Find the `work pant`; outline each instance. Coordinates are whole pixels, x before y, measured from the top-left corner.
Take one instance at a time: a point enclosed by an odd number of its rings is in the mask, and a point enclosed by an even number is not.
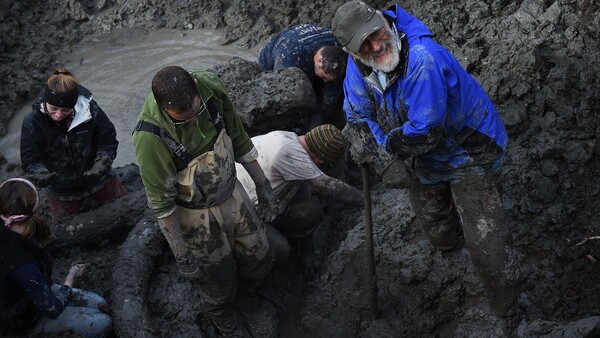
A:
[[[99,309],[108,310],[108,305],[102,297],[95,293],[74,288],[72,290],[72,297],[67,306],[63,311],[58,318],[54,319],[43,317],[39,319],[32,333],[33,335],[42,334],[58,334],[67,330],[72,330],[76,333],[89,338],[98,337],[109,337],[113,330],[111,318]],[[56,293],[61,286],[56,284],[52,286],[52,292]]]
[[[207,277],[205,282],[201,286],[201,293],[207,312],[213,318],[213,322],[223,331],[230,329],[218,326],[227,324],[220,320],[231,318],[231,304],[235,298],[237,290],[237,275],[257,280],[266,276],[274,266],[287,260],[291,249],[285,238],[270,226],[265,224],[257,215],[253,205],[240,183],[237,181],[231,196],[221,204],[211,208],[198,210],[178,207],[177,214],[185,241],[196,256],[202,261]]]
[[[416,167],[415,180],[409,188],[411,203],[423,231],[428,235],[433,246],[442,251],[455,249],[460,246],[462,237],[471,254],[473,265],[483,281],[489,296],[491,309],[498,315],[504,316],[515,302],[519,292],[514,281],[503,273],[507,267],[509,256],[506,246],[510,233],[505,223],[503,205],[499,180],[499,173],[483,167],[472,167],[451,172],[437,173]]]
[[[116,174],[113,179],[108,182],[103,188],[94,193],[90,197],[93,199],[103,203],[111,202],[123,196],[127,195],[127,190]],[[57,220],[67,215],[78,214],[84,203],[84,199],[69,201],[61,201],[50,197],[48,200],[51,215],[53,220]]]

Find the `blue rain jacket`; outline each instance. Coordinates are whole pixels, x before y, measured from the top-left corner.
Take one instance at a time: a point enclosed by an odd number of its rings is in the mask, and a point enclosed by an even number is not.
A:
[[[387,85],[382,88],[376,74],[368,67],[350,57],[344,84],[345,97],[344,110],[349,124],[367,123],[377,143],[404,158],[413,156],[423,165],[433,170],[445,171],[467,166],[488,164],[503,154],[508,142],[507,133],[498,113],[490,99],[478,82],[464,70],[452,54],[433,40],[433,35],[424,24],[395,4],[383,13],[388,22],[395,25],[400,34],[404,33],[399,71],[387,74]],[[393,151],[391,143],[396,144]],[[397,136],[390,141],[393,134]]]

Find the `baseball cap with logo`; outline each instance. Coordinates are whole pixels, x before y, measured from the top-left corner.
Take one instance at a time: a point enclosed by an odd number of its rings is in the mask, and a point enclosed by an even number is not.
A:
[[[355,54],[359,52],[360,47],[366,38],[371,34],[384,27],[385,23],[383,17],[374,9],[361,1],[354,0],[344,4],[337,9],[332,22],[332,32],[339,42],[349,51]]]

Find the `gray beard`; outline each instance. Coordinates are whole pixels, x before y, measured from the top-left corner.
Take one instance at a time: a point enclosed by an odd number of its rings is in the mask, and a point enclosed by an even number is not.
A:
[[[364,64],[378,71],[386,73],[393,71],[398,65],[400,60],[400,56],[399,54],[400,50],[398,46],[399,41],[396,34],[392,33],[392,37],[389,42],[385,42],[386,51],[391,47],[391,52],[384,60],[377,62],[371,53],[366,59],[359,56],[357,56],[360,61]]]

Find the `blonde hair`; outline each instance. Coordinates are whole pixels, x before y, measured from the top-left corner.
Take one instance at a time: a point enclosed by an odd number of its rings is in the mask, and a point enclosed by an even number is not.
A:
[[[65,68],[56,68],[48,79],[47,84],[49,89],[58,94],[62,94],[77,93],[79,90],[79,82],[69,70]]]

